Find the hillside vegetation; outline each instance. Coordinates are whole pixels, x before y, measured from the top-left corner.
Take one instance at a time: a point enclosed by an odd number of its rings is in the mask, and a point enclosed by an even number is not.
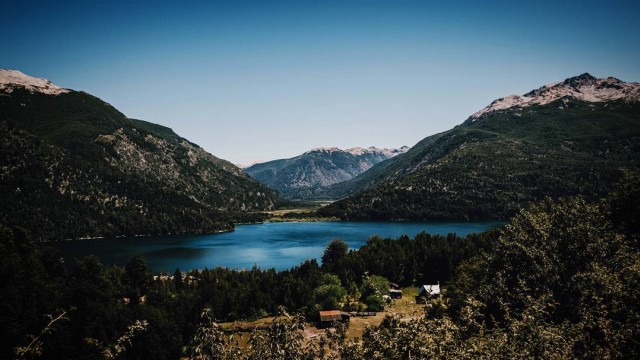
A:
[[[0,196],[3,200],[0,219],[3,223],[29,229],[35,239],[46,240],[155,233],[210,232],[231,229],[233,221],[251,221],[246,211],[273,209],[276,198],[274,192],[250,178],[231,163],[217,158],[163,126],[128,118],[108,104],[86,93],[71,91],[55,95],[32,92],[18,87],[0,96],[0,152],[2,156],[0,167]]]
[[[637,340],[640,335],[640,176],[627,173],[624,182],[606,198],[590,202],[581,197],[564,198],[556,202],[547,199],[517,214],[504,229],[466,238],[420,235],[414,240],[387,241],[374,238],[360,250],[347,252],[341,241],[332,241],[324,252],[322,268],[313,260],[287,271],[262,270],[236,271],[218,268],[154,279],[143,258],[134,255],[125,267],[104,267],[94,256],[62,264],[57,254],[35,247],[23,230],[0,228],[0,272],[3,276],[0,318],[2,322],[0,356],[88,359],[122,357],[132,359],[173,359],[184,356],[196,359],[399,359],[456,358],[637,358],[640,354]],[[303,330],[319,309],[342,308],[349,311],[366,306],[373,310],[383,305],[379,297],[391,281],[419,284],[451,278],[443,283],[443,297],[423,304],[424,315],[410,321],[388,316],[380,325],[365,329],[361,338],[348,338],[344,326],[311,339],[305,337]],[[270,315],[284,315],[250,333],[240,348],[237,333],[220,328],[215,321]]]
[[[477,120],[471,119],[449,131],[426,138],[407,153],[381,164],[349,182],[342,183],[337,190],[353,186],[360,192],[320,210],[321,214],[346,219],[407,219],[422,220],[445,219],[508,219],[521,208],[546,196],[557,198],[561,196],[582,195],[589,199],[595,199],[610,192],[621,176],[621,167],[636,169],[640,166],[640,104],[621,101],[590,103],[574,100],[562,99],[543,105],[489,114]]]

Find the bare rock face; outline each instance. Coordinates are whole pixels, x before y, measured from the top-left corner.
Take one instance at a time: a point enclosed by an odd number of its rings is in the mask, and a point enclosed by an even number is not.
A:
[[[343,150],[336,147],[326,147],[313,149],[293,158],[277,160],[253,165],[245,169],[248,174],[270,187],[279,191],[283,197],[297,198],[304,197],[305,191],[315,191],[328,186],[346,181],[364,172],[376,164],[405,152],[410,148],[405,146],[398,149],[380,149],[372,146],[367,148],[356,147]]]
[[[534,105],[545,105],[560,99],[572,99],[581,101],[597,103],[609,101],[620,100],[627,102],[638,102],[640,99],[640,83],[632,82],[625,82],[612,77],[598,79],[585,72],[584,74],[567,79],[563,81],[546,85],[531,91],[521,96],[517,95],[512,95],[497,99],[488,106],[475,113],[470,117],[473,121],[485,115],[501,111],[514,109],[521,110]]]
[[[0,69],[0,92],[11,93],[16,88],[23,88],[32,93],[36,92],[51,95],[57,95],[70,92],[71,90],[62,88],[53,84],[48,79],[37,78],[29,76],[17,70]]]

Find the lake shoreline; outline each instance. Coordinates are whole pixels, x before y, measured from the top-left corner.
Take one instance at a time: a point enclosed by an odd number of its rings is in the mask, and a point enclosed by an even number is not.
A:
[[[58,249],[64,259],[81,258],[91,254],[95,255],[106,265],[124,265],[133,254],[143,255],[154,272],[165,271],[197,269],[221,267],[232,269],[250,269],[254,266],[284,270],[298,265],[307,259],[320,259],[327,244],[334,239],[342,239],[353,249],[358,249],[373,236],[396,239],[404,235],[412,237],[422,232],[445,236],[453,232],[462,237],[472,233],[479,233],[500,226],[503,222],[357,222],[336,221],[332,222],[267,222],[235,226],[234,230],[209,234],[180,234],[156,236],[137,236],[43,243],[43,246],[51,246]]]

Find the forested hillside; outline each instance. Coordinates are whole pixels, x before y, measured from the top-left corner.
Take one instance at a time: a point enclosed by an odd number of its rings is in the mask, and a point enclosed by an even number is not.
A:
[[[581,197],[566,198],[557,202],[547,199],[518,214],[501,230],[468,237],[419,235],[414,239],[385,240],[373,237],[362,249],[348,252],[344,243],[333,240],[325,250],[322,267],[313,260],[287,271],[253,269],[246,271],[211,269],[153,277],[143,258],[134,255],[125,267],[104,267],[94,256],[79,260],[61,259],[52,251],[36,247],[24,231],[3,227],[0,232],[0,273],[3,277],[0,319],[2,323],[0,357],[18,357],[91,359],[121,357],[133,359],[173,359],[183,356],[205,359],[295,359],[480,358],[575,358],[636,358],[640,352],[636,339],[640,336],[640,226],[640,176],[628,173],[623,183],[606,198],[590,202]],[[344,327],[308,341],[301,331],[320,309],[340,308],[347,310],[380,310],[380,294],[391,281],[412,285],[432,282],[438,278],[443,286],[443,298],[427,301],[422,317],[407,322],[391,317],[365,331],[362,339],[345,339]],[[250,347],[238,347],[237,334],[222,331],[214,322],[267,315],[289,314],[250,335]]]
[[[583,76],[566,80],[563,90],[567,92],[593,88],[583,84],[576,88],[574,81],[593,82],[611,87],[629,85],[635,92],[621,93],[625,98],[603,101],[586,101],[570,95],[546,98],[549,102],[503,108],[497,105],[507,100],[501,99],[452,130],[426,138],[405,154],[378,165],[358,177],[328,190],[341,194],[350,189],[359,193],[337,202],[321,210],[322,215],[339,217],[343,219],[407,219],[424,220],[447,219],[507,219],[530,202],[539,200],[546,196],[557,198],[561,196],[582,195],[589,199],[595,199],[611,191],[621,176],[621,168],[638,169],[640,165],[640,106],[637,100],[637,83],[623,83],[616,79],[596,80]],[[547,95],[531,95],[530,102]]]
[[[51,95],[41,88],[29,89],[21,85],[7,84],[0,92],[0,153],[2,157],[0,169],[0,197],[4,200],[0,218],[3,223],[28,229],[36,239],[47,240],[154,233],[211,232],[231,229],[233,221],[244,221],[248,210],[266,210],[274,207],[275,193],[250,178],[231,163],[217,158],[163,126],[128,118],[108,104],[86,93],[66,90]],[[37,79],[18,73],[26,80],[37,84]]]

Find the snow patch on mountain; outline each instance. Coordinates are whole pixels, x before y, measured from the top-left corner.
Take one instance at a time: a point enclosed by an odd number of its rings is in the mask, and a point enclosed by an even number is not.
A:
[[[4,69],[0,69],[0,92],[9,93],[13,92],[14,89],[18,87],[24,88],[32,93],[37,93],[35,92],[51,95],[57,95],[70,92],[71,90],[62,88],[52,83],[47,79],[31,77],[17,70]]]
[[[603,102],[617,100],[622,100],[628,102],[636,102],[640,101],[640,83],[632,82],[625,82],[613,77],[603,78],[596,78],[587,73],[583,74],[563,81],[546,85],[521,96],[519,95],[512,95],[497,99],[488,106],[471,115],[472,122],[485,115],[513,108],[518,108],[520,109],[534,105],[544,105],[563,98],[570,98],[587,102]]]
[[[344,151],[336,147],[317,147],[319,148],[314,148],[306,152],[305,153],[305,154],[309,153],[318,152],[326,152],[331,153],[333,152]]]
[[[266,161],[262,161],[258,160],[259,161],[255,161],[246,163],[239,163],[233,164],[236,166],[241,169],[245,169],[252,166],[256,164],[259,164],[264,162]]]
[[[357,147],[349,148],[345,150],[335,147],[320,147],[312,149],[303,154],[308,154],[316,152],[325,152],[330,154],[334,152],[345,152],[355,156],[360,156],[368,154],[379,154],[389,158],[403,153],[411,149],[407,146],[403,146],[399,148],[378,148],[374,146],[371,146],[367,148],[361,147]]]
[[[407,151],[410,147],[404,146],[398,149],[377,148],[372,146],[370,147],[355,147],[344,150],[334,147],[322,147],[313,149],[292,158],[275,160],[258,164],[245,168],[245,172],[259,181],[279,191],[282,197],[294,196],[307,196],[313,192],[325,187],[348,180],[364,172],[376,164],[403,153]],[[309,190],[305,195],[304,188]]]

